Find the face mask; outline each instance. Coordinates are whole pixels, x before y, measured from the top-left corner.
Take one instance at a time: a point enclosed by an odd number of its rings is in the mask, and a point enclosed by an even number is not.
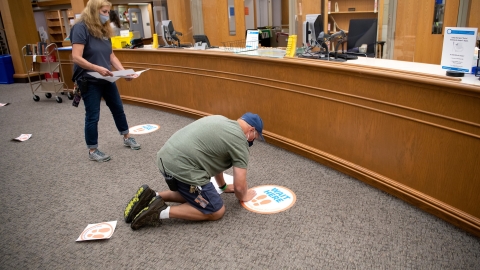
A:
[[[254,139],[251,141],[249,141],[249,133],[247,136],[247,141],[250,148],[252,146],[255,139]]]
[[[102,25],[106,23],[109,19],[109,16],[103,15],[104,14],[99,14],[100,16],[100,20]]]

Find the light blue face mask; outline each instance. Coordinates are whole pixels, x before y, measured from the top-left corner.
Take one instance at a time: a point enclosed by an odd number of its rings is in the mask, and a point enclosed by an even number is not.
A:
[[[103,15],[104,14],[99,14],[100,16],[100,20],[102,25],[106,23],[109,19],[109,16]]]

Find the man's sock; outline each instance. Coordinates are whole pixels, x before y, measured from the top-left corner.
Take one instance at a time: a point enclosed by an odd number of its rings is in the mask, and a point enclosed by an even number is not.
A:
[[[167,207],[167,208],[160,212],[160,217],[158,218],[163,219],[169,219],[170,206]]]
[[[160,196],[158,192],[155,192],[156,196]]]

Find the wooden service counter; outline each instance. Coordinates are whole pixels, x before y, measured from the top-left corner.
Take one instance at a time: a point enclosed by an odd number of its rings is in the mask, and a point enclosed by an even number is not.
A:
[[[125,102],[167,110],[197,118],[212,114],[219,114],[235,119],[248,111],[258,113],[264,120],[264,135],[267,142],[299,154],[335,169],[389,193],[445,220],[475,235],[480,236],[480,86],[465,83],[439,75],[431,75],[380,67],[328,62],[306,59],[285,59],[245,56],[225,52],[170,49],[153,50],[114,50],[116,54],[126,69],[142,70],[150,69],[132,82],[117,81],[122,98]],[[72,66],[68,51],[61,51],[61,59],[66,77],[70,79]]]

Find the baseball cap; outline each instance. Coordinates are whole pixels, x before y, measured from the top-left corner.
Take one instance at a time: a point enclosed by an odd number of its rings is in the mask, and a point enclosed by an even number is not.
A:
[[[259,115],[250,112],[246,112],[240,119],[241,119],[248,123],[251,126],[255,128],[255,129],[258,133],[261,140],[265,141],[265,140],[262,134],[263,130],[263,122]]]

